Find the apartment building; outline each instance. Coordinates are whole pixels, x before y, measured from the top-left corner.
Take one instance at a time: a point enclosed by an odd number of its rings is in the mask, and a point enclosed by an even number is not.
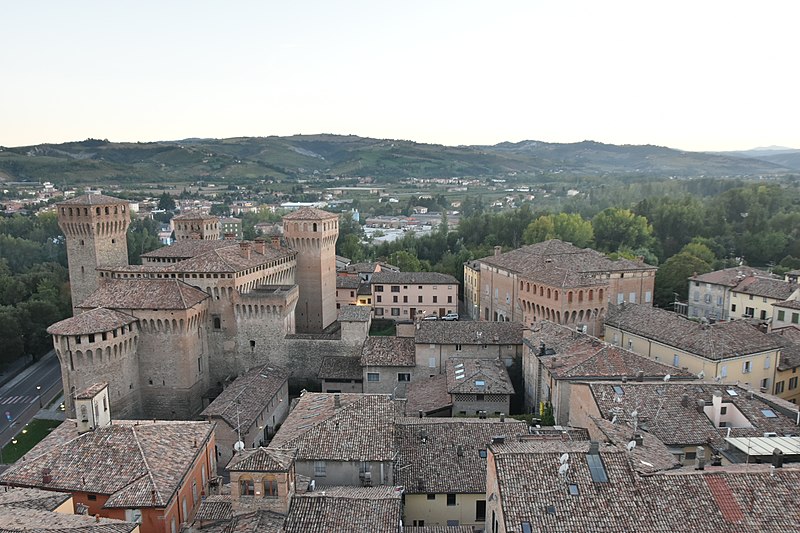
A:
[[[453,276],[434,272],[395,272],[383,270],[373,274],[370,282],[373,301],[374,316],[396,320],[414,320],[422,317],[435,315],[441,317],[448,313],[457,313],[459,309],[458,292],[459,283]]]

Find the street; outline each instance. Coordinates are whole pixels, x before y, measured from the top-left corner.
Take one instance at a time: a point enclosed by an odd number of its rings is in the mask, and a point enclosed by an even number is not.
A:
[[[7,384],[0,388],[0,446],[5,446],[34,416],[39,410],[41,405],[46,405],[62,392],[60,365],[55,353],[51,351],[38,361],[25,369]]]

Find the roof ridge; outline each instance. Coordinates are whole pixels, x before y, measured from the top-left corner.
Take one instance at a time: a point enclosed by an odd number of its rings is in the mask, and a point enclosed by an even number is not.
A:
[[[176,285],[178,289],[178,292],[180,296],[182,304],[184,308],[187,308],[187,304],[183,293],[183,289],[180,284],[178,279],[175,279]]]
[[[141,454],[142,460],[144,462],[145,468],[151,484],[158,498],[161,503],[166,504],[156,484],[151,470],[145,454],[140,442],[136,429],[137,425],[131,425],[130,428],[136,444]]]

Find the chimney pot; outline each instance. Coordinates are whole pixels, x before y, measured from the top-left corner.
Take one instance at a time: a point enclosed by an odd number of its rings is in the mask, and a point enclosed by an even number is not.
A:
[[[634,437],[634,441],[635,441],[637,446],[641,446],[643,443],[643,436],[640,434],[635,434]]]
[[[699,445],[696,449],[696,459],[695,464],[696,462],[695,470],[704,470],[705,462],[705,448]]]
[[[779,448],[774,448],[772,456],[772,466],[776,468],[782,468],[784,459],[783,457],[783,453]]]
[[[341,398],[339,394],[334,394],[334,404],[335,408],[340,408],[341,406]]]
[[[636,379],[637,381],[642,382],[643,382],[644,378],[644,371],[640,370],[637,372]]]
[[[681,405],[684,407],[688,407],[689,401],[689,397],[687,393],[684,393],[682,396],[681,401]]]
[[[704,413],[705,403],[706,402],[702,399],[698,399],[696,404],[697,410],[700,413]]]
[[[503,422],[505,421],[505,413],[501,412],[500,415],[500,421]]]
[[[266,241],[262,238],[259,237],[254,240],[254,250],[259,253],[263,255],[266,253]]]
[[[239,243],[240,247],[240,251],[242,256],[248,259],[250,259],[251,251],[251,243],[249,242],[241,242]]]
[[[101,518],[99,514],[95,514],[95,522],[98,523],[100,522],[100,518]]]
[[[498,256],[501,254],[502,248],[501,246],[494,246],[494,256]]]

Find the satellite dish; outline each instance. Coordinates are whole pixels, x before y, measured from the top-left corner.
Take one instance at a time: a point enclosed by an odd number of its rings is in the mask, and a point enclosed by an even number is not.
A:
[[[704,379],[705,377],[705,373],[702,369],[698,374],[697,377],[700,379]]]
[[[237,452],[244,450],[245,446],[244,442],[240,441],[237,441],[234,445],[234,450]]]
[[[635,410],[630,413],[630,416],[635,418],[636,417],[638,416],[638,410]]]
[[[614,424],[617,422],[617,416],[615,413],[612,418],[611,423]]]
[[[633,450],[636,446],[636,442],[637,441],[633,440],[629,442],[626,447],[629,452]]]
[[[670,374],[666,374],[663,379],[664,382],[668,382],[670,380],[671,376]]]
[[[565,453],[560,456],[560,462],[562,465],[568,462],[569,460],[569,454],[567,453]]]
[[[565,476],[567,473],[569,469],[569,464],[567,463],[563,463],[559,468],[559,473],[561,476]]]
[[[716,383],[720,383],[722,379],[721,376],[717,375],[716,377],[715,375],[715,379],[714,377]]]
[[[621,396],[617,395],[615,395],[614,400],[614,402],[618,403],[622,403],[622,399]]]

